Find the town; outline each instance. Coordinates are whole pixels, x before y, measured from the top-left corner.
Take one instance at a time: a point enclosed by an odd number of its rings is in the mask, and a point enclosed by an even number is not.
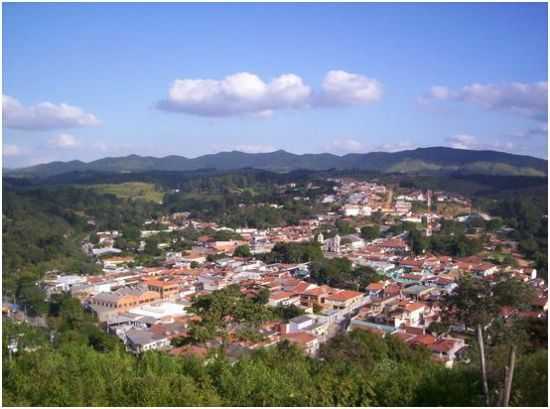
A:
[[[139,246],[133,251],[117,248],[126,239],[121,231],[96,231],[81,244],[82,250],[101,267],[102,273],[89,276],[51,270],[39,284],[50,299],[63,293],[78,299],[83,307],[97,318],[103,331],[119,338],[129,353],[138,354],[152,350],[165,351],[169,355],[206,357],[221,347],[231,359],[237,359],[247,352],[289,341],[314,358],[323,344],[338,334],[355,330],[368,331],[382,337],[395,336],[414,348],[423,347],[430,351],[433,360],[449,367],[465,359],[473,338],[463,321],[445,327],[446,301],[456,288],[460,277],[470,276],[493,285],[512,278],[527,284],[535,294],[525,308],[502,307],[499,312],[501,318],[519,317],[546,320],[548,304],[547,284],[538,275],[533,263],[518,251],[518,243],[508,238],[511,229],[499,220],[473,208],[470,199],[452,193],[386,185],[345,177],[330,179],[334,190],[315,199],[325,211],[297,223],[263,229],[246,227],[232,228],[192,218],[189,212],[176,212],[145,223],[139,233]],[[457,247],[452,256],[425,246],[422,241],[447,232],[452,238],[459,229],[465,242],[451,244]],[[223,305],[227,311],[214,319],[210,310],[216,298],[227,298],[248,310]],[[25,319],[25,314],[7,306],[3,313],[15,319]],[[145,253],[152,255],[153,262],[142,264],[139,258]],[[313,192],[317,187],[309,182],[306,189]],[[177,246],[183,239],[187,250]],[[294,199],[309,201],[307,196]]]

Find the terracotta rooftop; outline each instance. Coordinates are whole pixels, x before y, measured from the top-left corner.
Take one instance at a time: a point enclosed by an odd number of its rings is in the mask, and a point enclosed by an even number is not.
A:
[[[292,342],[294,342],[304,346],[316,339],[314,336],[308,333],[304,332],[296,332],[294,333],[286,334],[281,337],[284,339],[286,339]]]
[[[360,292],[349,290],[342,290],[327,297],[328,300],[339,301],[345,301],[362,296],[365,294]]]

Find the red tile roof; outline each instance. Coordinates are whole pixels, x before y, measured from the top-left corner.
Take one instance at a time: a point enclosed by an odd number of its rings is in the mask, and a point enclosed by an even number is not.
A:
[[[307,345],[316,339],[317,338],[308,333],[304,332],[293,332],[295,333],[286,334],[282,336],[282,338],[305,346]]]
[[[365,294],[360,292],[349,290],[343,290],[329,296],[328,295],[327,300],[338,301],[346,301],[355,298],[360,297],[364,295]]]

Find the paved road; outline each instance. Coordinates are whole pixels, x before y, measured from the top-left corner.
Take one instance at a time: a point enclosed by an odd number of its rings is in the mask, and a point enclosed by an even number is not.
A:
[[[391,206],[393,198],[393,189],[391,188],[389,188],[388,197],[385,204],[384,203],[384,208],[387,209],[391,209]]]

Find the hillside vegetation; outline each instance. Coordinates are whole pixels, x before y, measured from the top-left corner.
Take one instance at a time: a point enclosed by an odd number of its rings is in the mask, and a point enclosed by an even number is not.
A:
[[[164,194],[158,187],[151,183],[137,182],[125,182],[127,183],[113,184],[103,184],[91,185],[90,188],[101,194],[112,194],[119,198],[136,200],[136,199],[148,201],[156,203],[162,203],[164,196]]]

